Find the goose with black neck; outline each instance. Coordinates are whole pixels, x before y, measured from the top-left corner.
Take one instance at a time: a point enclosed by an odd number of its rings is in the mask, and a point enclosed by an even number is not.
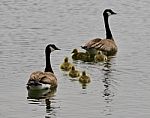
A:
[[[47,45],[45,49],[46,63],[45,71],[44,72],[40,71],[36,71],[31,74],[29,79],[27,83],[27,89],[30,91],[34,91],[47,90],[57,88],[57,80],[56,76],[55,76],[51,66],[50,60],[50,56],[51,52],[53,52],[55,50],[61,50],[58,48],[53,44],[48,44],[50,45]]]
[[[106,55],[109,56],[114,56],[117,52],[118,49],[113,37],[110,29],[108,20],[109,16],[117,14],[115,12],[110,9],[105,9],[103,13],[104,21],[105,29],[106,33],[106,37],[105,39],[97,38],[93,39],[89,41],[83,46],[80,46],[84,49],[91,54],[94,55],[100,50],[101,51]]]

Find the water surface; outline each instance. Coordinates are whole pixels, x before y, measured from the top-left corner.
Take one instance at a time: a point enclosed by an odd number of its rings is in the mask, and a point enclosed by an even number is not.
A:
[[[150,21],[149,17],[150,15],[149,0],[118,1],[88,0],[77,0],[73,1],[65,0],[14,0],[2,0],[0,3],[0,70],[1,73],[0,80],[0,117],[5,118],[28,118],[26,117],[35,118],[93,118],[149,118],[150,114],[150,104],[149,100],[150,94],[150,82],[149,75],[150,61],[149,63],[150,49],[149,41]],[[116,57],[111,60],[108,65],[106,64],[93,63],[73,62],[80,71],[86,70],[90,76],[92,81],[86,87],[86,89],[82,89],[82,85],[77,81],[73,81],[64,73],[59,68],[59,66],[65,56],[68,56],[71,62],[71,51],[75,48],[80,49],[80,46],[90,39],[98,37],[105,38],[105,33],[102,15],[102,13],[105,8],[110,8],[119,14],[113,16],[109,19],[112,32],[119,49]],[[45,64],[45,57],[44,52],[45,46],[50,43],[54,43],[62,50],[52,53],[51,61],[53,69],[58,79],[58,83],[59,85],[55,94],[50,100],[51,104],[47,107],[44,99],[37,100],[35,99],[27,99],[28,96],[26,88],[26,83],[31,72],[38,70],[44,70]]]

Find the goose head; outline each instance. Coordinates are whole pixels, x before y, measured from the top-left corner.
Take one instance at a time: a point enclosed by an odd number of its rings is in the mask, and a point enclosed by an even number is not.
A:
[[[116,13],[110,9],[105,9],[103,13],[104,16],[109,16],[117,14],[118,13]]]
[[[53,44],[50,44],[46,46],[45,52],[49,52],[50,53],[56,50],[61,50]]]

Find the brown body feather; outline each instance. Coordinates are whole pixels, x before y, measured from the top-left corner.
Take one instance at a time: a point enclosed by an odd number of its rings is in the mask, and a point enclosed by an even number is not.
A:
[[[52,88],[58,87],[57,86],[57,80],[56,76],[52,73],[51,72],[47,72],[35,71],[37,72],[33,72],[30,76],[30,78],[28,82],[29,84],[31,80],[32,81],[37,81],[44,84],[50,84]]]
[[[85,48],[86,46],[88,52],[88,48],[90,50],[94,49],[92,50],[96,52],[93,53],[95,53],[99,50],[101,50],[105,55],[110,56],[115,55],[118,49],[117,50],[117,45],[115,43],[113,39],[103,39],[98,38],[91,40],[84,45]]]

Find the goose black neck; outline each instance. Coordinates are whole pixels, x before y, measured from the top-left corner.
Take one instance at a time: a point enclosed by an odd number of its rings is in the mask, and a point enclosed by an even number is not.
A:
[[[46,50],[45,52],[46,58],[46,65],[45,72],[50,72],[54,73],[51,66],[50,59],[50,52]]]
[[[106,15],[104,15],[104,20],[106,33],[106,39],[112,39],[113,40],[112,34],[110,28],[109,29],[108,16]]]

